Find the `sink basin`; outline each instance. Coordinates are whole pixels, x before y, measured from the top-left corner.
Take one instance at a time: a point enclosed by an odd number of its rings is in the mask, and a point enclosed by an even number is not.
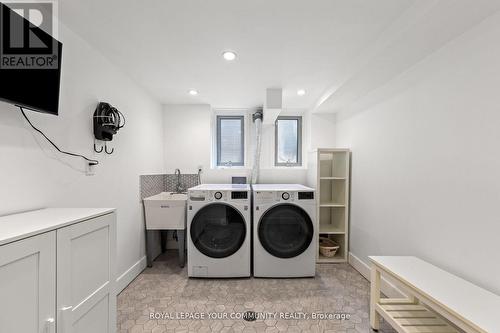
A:
[[[162,192],[162,193],[149,197],[143,199],[144,203],[146,219],[146,230],[184,230],[186,227],[186,210],[187,194],[171,192]]]

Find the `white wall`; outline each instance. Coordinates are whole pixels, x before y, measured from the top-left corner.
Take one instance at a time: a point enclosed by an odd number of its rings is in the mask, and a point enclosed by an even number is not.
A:
[[[356,110],[337,115],[337,145],[352,148],[351,252],[366,262],[368,255],[417,255],[500,295],[500,212],[500,62],[500,14],[496,14],[448,44],[391,83],[368,96]]]
[[[311,150],[319,148],[336,148],[335,136],[336,122],[336,115],[327,113],[325,114],[314,114],[309,114],[309,126],[310,130],[309,141],[309,147]]]
[[[213,111],[209,105],[164,105],[165,162],[167,173],[173,173],[176,168],[180,168],[183,173],[196,173],[198,166],[203,165],[203,183],[231,183],[231,176],[250,176],[252,162],[253,126],[247,127],[247,140],[251,143],[246,145],[247,168],[215,169],[211,167],[212,131]],[[307,152],[310,148],[309,115],[302,110],[295,110],[282,113],[290,115],[294,114],[303,116],[303,138],[304,142],[303,157],[303,167],[299,168],[273,167],[274,161],[274,126],[263,126],[263,132],[261,162],[260,183],[306,183]],[[334,139],[332,116],[314,117],[315,124],[322,119],[330,121],[330,123],[324,123],[322,127],[314,130],[314,143],[318,145],[326,145],[330,141],[327,147],[332,147]],[[330,138],[320,141],[317,137],[326,137]],[[248,118],[249,124],[252,118]]]
[[[142,209],[139,200],[139,174],[163,173],[162,111],[159,104],[74,33],[60,25],[60,37],[64,44],[60,108],[59,117],[28,112],[32,122],[38,126],[62,148],[97,158],[100,162],[95,176],[85,176],[85,164],[81,159],[66,157],[55,153],[44,140],[30,129],[17,108],[0,102],[0,202],[0,215],[43,207],[116,207],[118,211],[118,274],[122,274],[145,255]],[[110,146],[115,147],[115,153],[111,155],[93,153],[92,115],[98,101],[108,101],[126,115],[127,124],[118,134]]]

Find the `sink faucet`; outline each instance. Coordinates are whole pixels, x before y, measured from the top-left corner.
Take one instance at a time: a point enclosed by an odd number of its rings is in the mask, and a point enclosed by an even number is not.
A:
[[[177,175],[176,193],[181,193],[185,192],[186,189],[185,188],[181,182],[181,173],[180,169],[176,168],[174,174]]]

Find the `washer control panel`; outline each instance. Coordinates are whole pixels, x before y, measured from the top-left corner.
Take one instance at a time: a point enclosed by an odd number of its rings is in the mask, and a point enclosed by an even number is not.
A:
[[[189,191],[189,200],[194,202],[199,201],[217,202],[220,201],[225,202],[223,201],[245,202],[250,200],[250,192],[246,191],[237,191],[219,190],[221,191],[215,190],[199,190],[195,191]]]
[[[290,193],[286,192],[283,192],[281,196],[284,201],[285,199],[285,201],[290,199]]]

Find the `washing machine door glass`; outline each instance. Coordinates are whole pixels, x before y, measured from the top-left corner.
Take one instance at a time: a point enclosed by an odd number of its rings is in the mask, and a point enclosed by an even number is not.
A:
[[[281,204],[273,207],[264,213],[259,222],[258,231],[259,241],[267,252],[274,256],[281,258],[291,258],[300,255],[308,248],[312,241],[314,230],[312,221],[308,214],[301,208],[297,206],[289,204]]]
[[[230,205],[219,203],[214,203],[201,208],[195,215],[191,222],[190,231],[191,240],[195,246],[199,251],[207,256],[214,258],[222,258],[230,256],[239,250],[244,243],[246,232],[246,226],[245,221],[240,212]]]

